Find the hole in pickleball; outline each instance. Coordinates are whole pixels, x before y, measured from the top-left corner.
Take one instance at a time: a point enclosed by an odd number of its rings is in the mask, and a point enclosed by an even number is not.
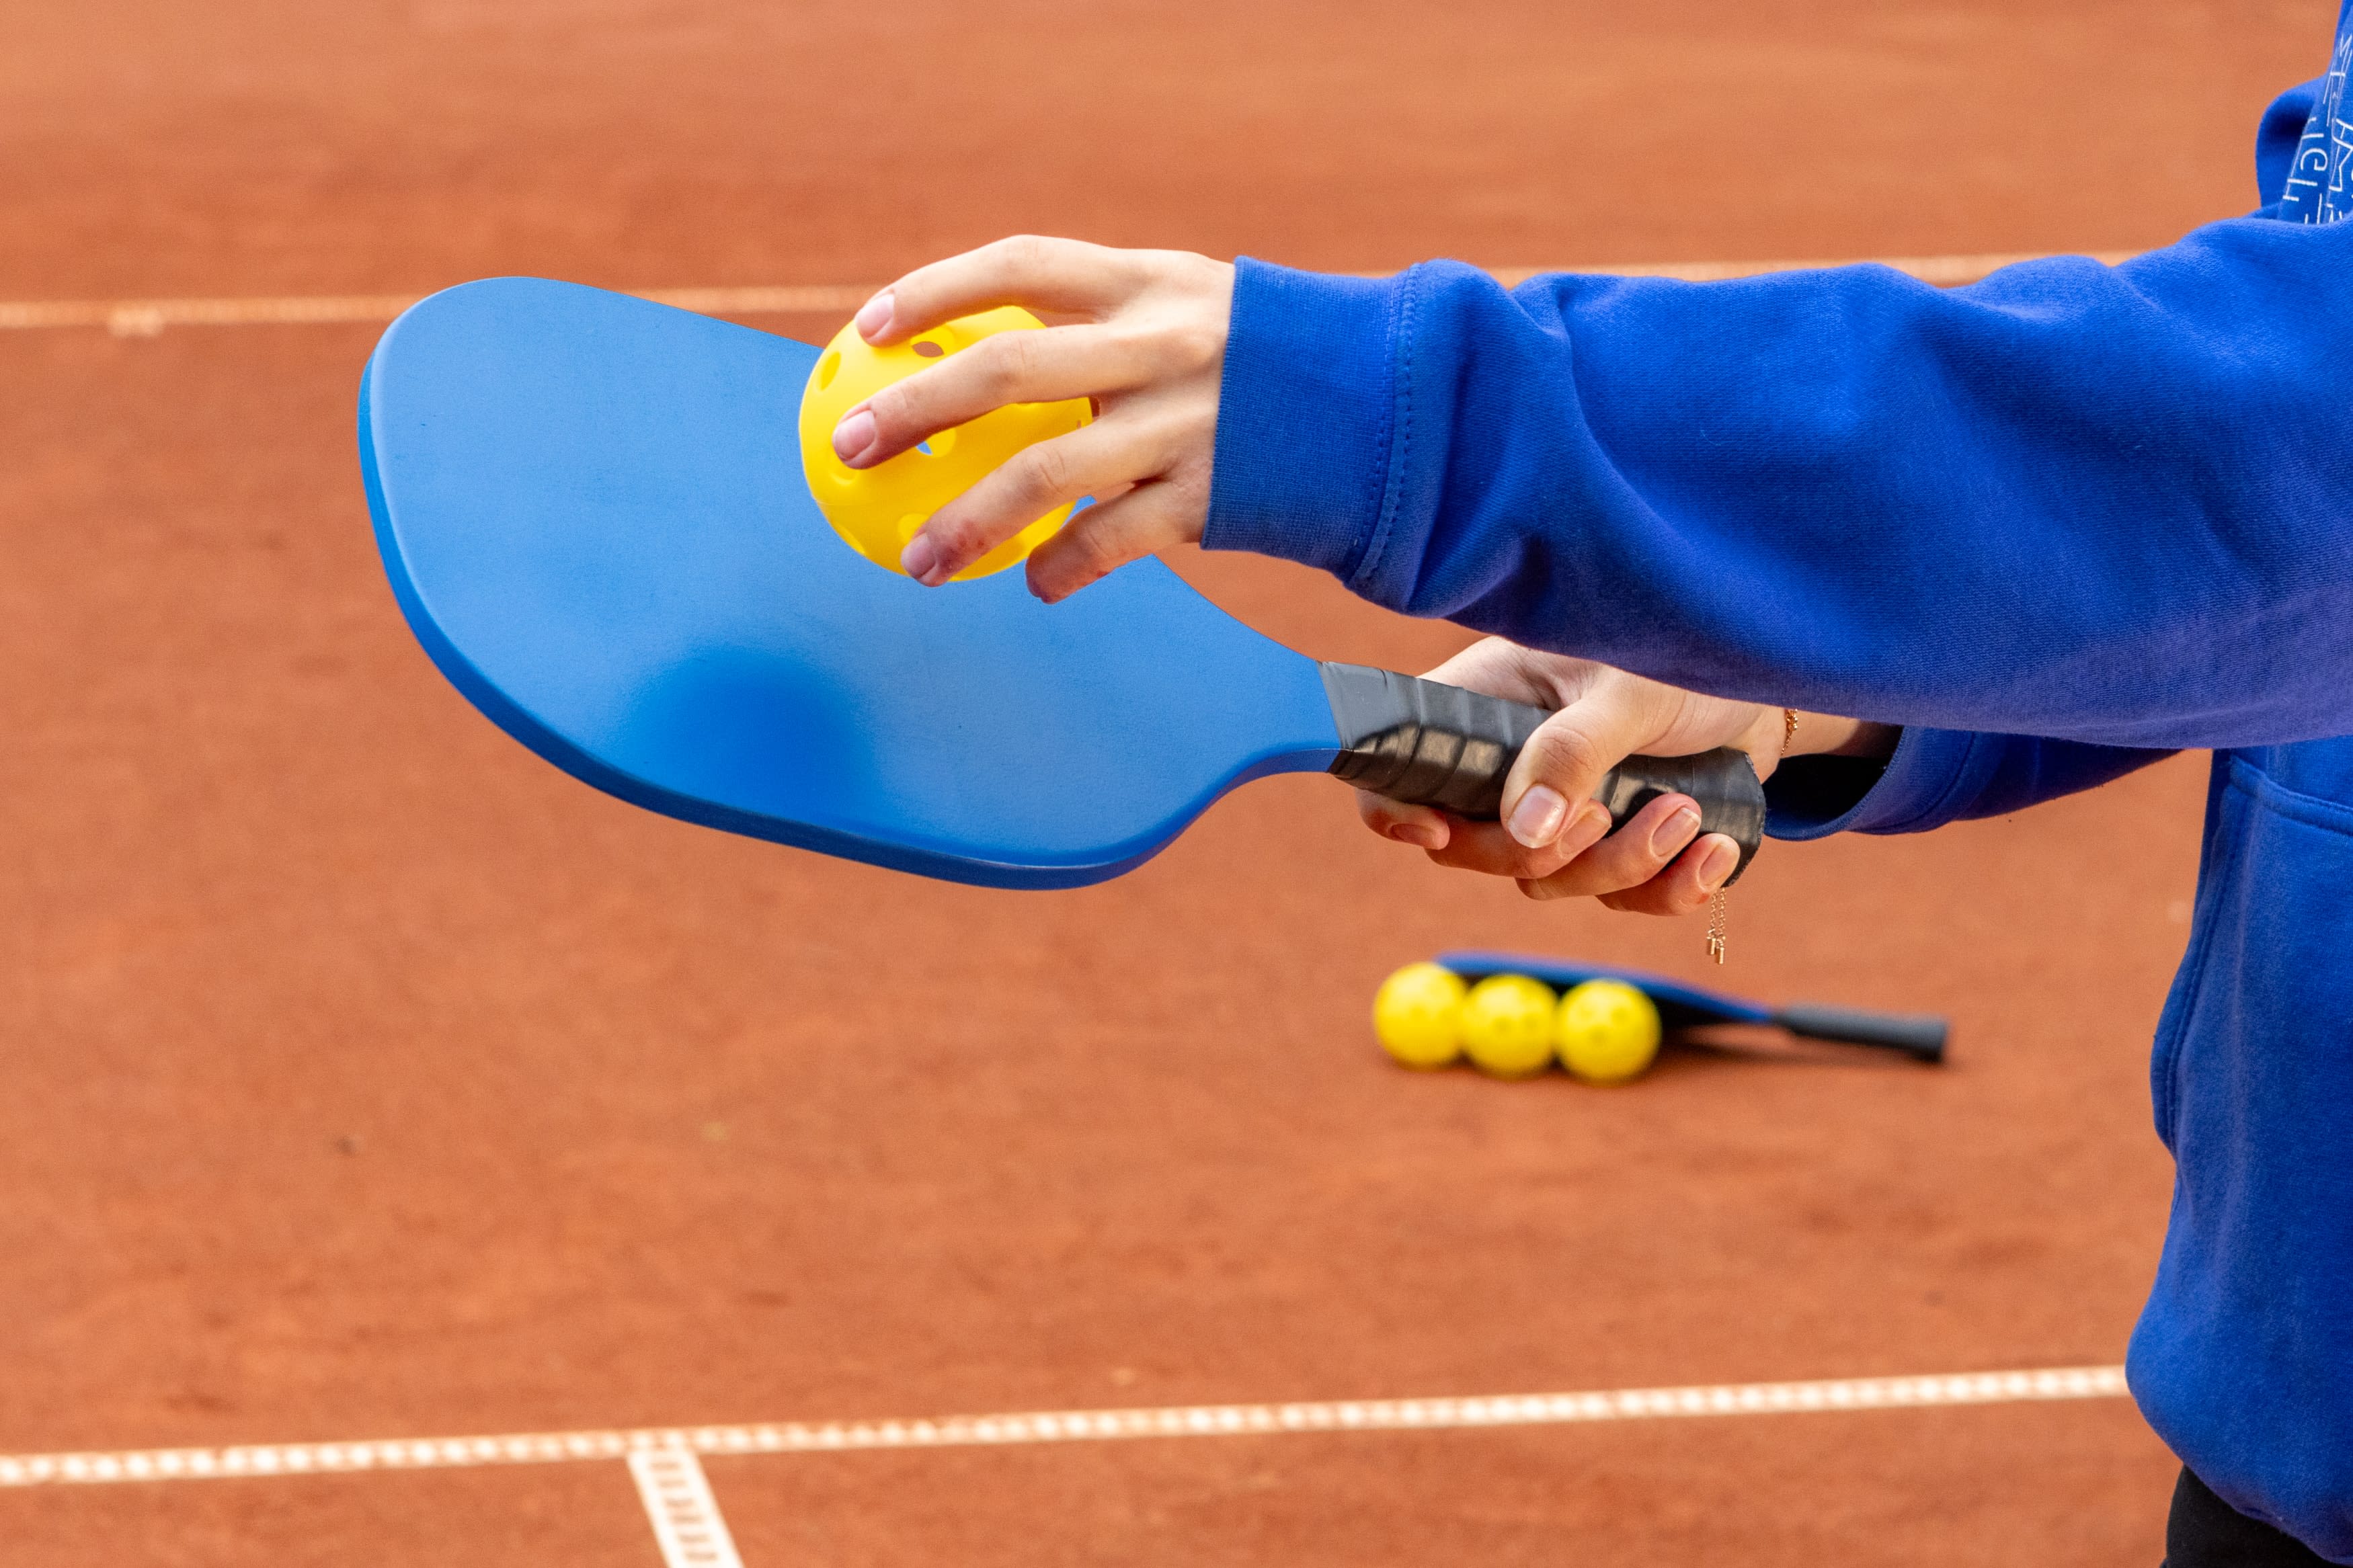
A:
[[[839,368],[841,356],[838,351],[828,350],[821,358],[818,367],[817,384],[819,391],[828,389]]]
[[[934,452],[930,441],[926,440],[918,442],[915,449],[926,456],[934,456],[939,455]]]
[[[912,345],[915,353],[927,358],[939,358],[946,352],[939,343],[925,340],[919,340]]]

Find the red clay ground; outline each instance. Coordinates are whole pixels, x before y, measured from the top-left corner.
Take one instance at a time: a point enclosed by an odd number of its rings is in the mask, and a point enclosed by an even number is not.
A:
[[[372,557],[348,426],[370,328],[258,328],[0,338],[0,760],[8,897],[0,915],[0,1452],[616,1425],[1592,1387],[2113,1362],[2151,1271],[2169,1182],[2146,1112],[2143,1047],[2184,933],[2202,770],[2187,758],[2087,798],[1925,839],[1774,848],[1734,899],[1734,981],[1766,994],[1950,1012],[1960,1033],[1951,1069],[1685,1056],[1628,1091],[1400,1074],[1370,1046],[1364,1008],[1386,969],[1447,945],[1529,946],[1702,973],[1699,930],[1521,901],[1364,837],[1336,786],[1300,778],[1251,786],[1134,878],[1081,893],[1014,896],[942,887],[683,827],[603,799],[533,760],[466,709],[408,640]],[[0,298],[421,289],[490,271],[538,270],[620,285],[860,281],[997,232],[1029,227],[1363,269],[1445,252],[1496,264],[2138,247],[2249,204],[2252,124],[2272,90],[2319,69],[2330,16],[2312,4],[1690,5],[1642,20],[1620,5],[987,7],[419,3],[373,6],[87,5],[11,17],[0,73]],[[749,1563],[1145,1562],[2101,1563],[2154,1561],[2170,1462],[2124,1404],[1619,1426],[712,1463]],[[653,1563],[628,1478],[616,1467],[0,1493],[9,1563]],[[1198,557],[1178,564],[1261,626],[1320,654],[1420,666],[1456,644],[1285,567]]]

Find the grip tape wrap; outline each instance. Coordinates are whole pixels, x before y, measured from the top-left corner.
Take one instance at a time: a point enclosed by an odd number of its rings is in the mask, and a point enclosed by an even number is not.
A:
[[[1471,820],[1496,820],[1504,782],[1524,745],[1551,713],[1546,710],[1379,668],[1326,661],[1319,665],[1342,747],[1329,772],[1345,782],[1404,804],[1429,805]],[[1701,833],[1723,833],[1739,845],[1740,861],[1726,887],[1745,872],[1762,841],[1767,803],[1747,754],[1728,747],[1699,755],[1675,758],[1629,756],[1607,775],[1595,795],[1609,811],[1614,831],[1662,794],[1681,793],[1694,798],[1702,811]]]

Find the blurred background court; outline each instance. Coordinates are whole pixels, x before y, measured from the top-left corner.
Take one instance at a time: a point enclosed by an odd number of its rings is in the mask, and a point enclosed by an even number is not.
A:
[[[1522,900],[1371,839],[1328,781],[1253,784],[1135,876],[1075,894],[987,894],[825,860],[639,814],[542,765],[467,709],[409,639],[374,559],[350,426],[375,323],[163,325],[0,330],[0,1455],[537,1430],[1618,1388],[2114,1363],[2153,1268],[2170,1181],[2147,1111],[2145,1046],[2187,929],[2203,769],[2188,757],[2078,800],[1923,839],[1771,847],[1733,900],[1731,984],[1760,994],[1951,1014],[1957,1049],[1941,1074],[1853,1055],[1682,1055],[1625,1090],[1400,1073],[1373,1046],[1365,1014],[1381,974],[1445,947],[1526,947],[1703,976],[1701,929]],[[1022,229],[1363,272],[1451,255],[1499,268],[2137,249],[2252,205],[2253,125],[2273,93],[2321,69],[2332,17],[2319,0],[1705,0],[1691,5],[816,3],[14,0],[0,22],[0,303],[403,294],[512,271],[628,288],[872,285],[919,261]],[[2173,1465],[2124,1399],[1738,1419],[712,1459],[710,1483],[752,1563],[2154,1563]],[[586,1465],[0,1490],[0,1556],[11,1564],[659,1563],[627,1472]],[[1194,554],[1174,564],[1247,620],[1318,655],[1422,668],[1464,639],[1376,612],[1302,570]],[[847,309],[746,320],[821,338]]]

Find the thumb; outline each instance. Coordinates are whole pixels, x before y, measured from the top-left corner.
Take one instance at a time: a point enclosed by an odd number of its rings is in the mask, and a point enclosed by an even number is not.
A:
[[[1528,739],[1504,782],[1499,816],[1512,837],[1525,847],[1539,848],[1554,843],[1580,815],[1603,809],[1593,798],[1609,771],[1651,738],[1651,725],[1621,700],[1612,701],[1605,693],[1585,698],[1556,712]]]

